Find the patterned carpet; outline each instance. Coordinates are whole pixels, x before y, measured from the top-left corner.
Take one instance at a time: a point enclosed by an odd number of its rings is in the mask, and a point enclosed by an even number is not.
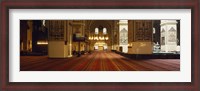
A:
[[[23,71],[179,71],[180,69],[180,59],[149,59],[141,60],[130,59],[122,56],[113,52],[100,51],[96,51],[91,54],[87,54],[83,55],[80,57],[74,57],[62,59],[51,59],[46,56],[20,56],[20,70]]]

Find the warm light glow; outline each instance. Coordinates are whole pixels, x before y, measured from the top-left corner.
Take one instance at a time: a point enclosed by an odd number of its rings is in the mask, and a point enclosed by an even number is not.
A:
[[[101,45],[105,45],[105,42],[98,42],[94,44]]]
[[[104,37],[102,37],[102,40],[104,40]]]
[[[92,38],[88,37],[89,40]]]
[[[108,40],[108,37],[106,37],[105,40]]]
[[[37,41],[37,45],[47,45],[48,43],[48,41]]]
[[[132,46],[132,43],[129,43],[128,46]]]
[[[107,29],[105,28],[103,28],[103,32],[99,34],[99,28],[95,28],[95,30],[94,34],[90,35],[89,35],[88,39],[91,40],[108,40],[109,39],[107,33]]]
[[[90,40],[108,40],[110,38],[102,36],[97,37],[99,36],[94,37],[92,36],[87,38]]]
[[[147,45],[144,43],[140,43],[140,47],[143,47]]]

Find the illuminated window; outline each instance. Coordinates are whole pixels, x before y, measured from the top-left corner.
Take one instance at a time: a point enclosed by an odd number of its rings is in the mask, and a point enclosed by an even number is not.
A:
[[[45,20],[43,20],[43,26],[45,26]]]
[[[103,34],[107,34],[107,29],[105,28],[103,28]]]
[[[99,29],[97,28],[95,28],[95,34],[98,34],[99,33]]]

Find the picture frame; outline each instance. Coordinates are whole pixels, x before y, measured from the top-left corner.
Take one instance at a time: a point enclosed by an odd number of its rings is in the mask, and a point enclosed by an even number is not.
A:
[[[127,0],[123,1],[119,0],[113,1],[115,0],[109,1],[104,0],[102,1],[84,1],[78,0],[74,1],[70,0],[66,1],[46,1],[40,2],[39,0],[33,1],[16,1],[12,0],[6,1],[5,0],[1,2],[1,30],[0,34],[1,36],[1,69],[0,67],[1,75],[1,80],[0,78],[1,85],[1,89],[6,91],[7,90],[11,91],[20,90],[40,90],[44,91],[53,89],[56,90],[124,90],[147,91],[159,91],[163,90],[170,91],[178,91],[176,90],[183,91],[181,90],[188,91],[200,91],[199,83],[200,85],[199,75],[200,71],[199,64],[200,64],[199,59],[199,31],[198,33],[199,27],[199,0],[185,0],[181,1],[177,0],[167,0],[163,1],[155,0],[157,1],[151,0],[152,1],[144,0],[140,1],[136,0],[130,1]],[[192,64],[192,71],[191,78],[192,82],[147,82],[149,83],[141,82],[61,82],[63,83],[55,82],[41,82],[43,83],[37,82],[9,82],[9,58],[10,60],[9,53],[9,9],[191,9],[192,11],[192,38],[192,60],[191,58]]]

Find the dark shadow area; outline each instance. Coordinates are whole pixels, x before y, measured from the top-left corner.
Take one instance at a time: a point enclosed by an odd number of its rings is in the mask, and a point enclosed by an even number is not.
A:
[[[20,54],[20,56],[44,56],[48,54],[47,52],[33,52],[25,51],[21,51]]]
[[[180,54],[168,53],[161,53],[147,54],[129,54],[120,52],[113,50],[112,51],[114,52],[128,58],[133,59],[142,59],[140,60],[145,59],[180,59]]]

